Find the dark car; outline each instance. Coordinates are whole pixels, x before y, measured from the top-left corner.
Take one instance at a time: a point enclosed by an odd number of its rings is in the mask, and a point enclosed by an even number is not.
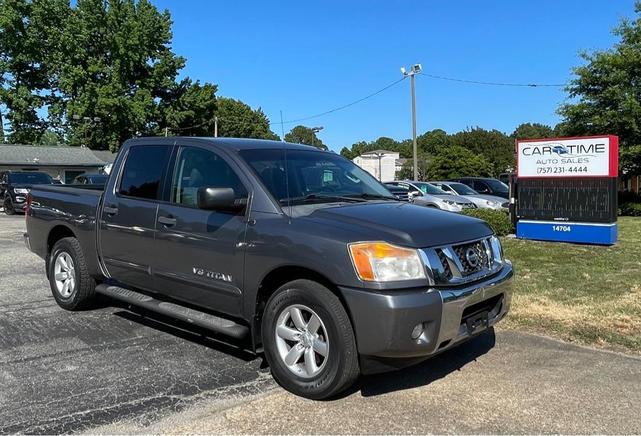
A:
[[[101,174],[95,173],[97,174],[83,174],[78,176],[74,179],[73,184],[98,185],[103,186],[107,183],[109,176],[105,174]]]
[[[461,178],[450,179],[450,181],[460,182],[468,186],[480,194],[491,195],[508,199],[509,197],[509,186],[497,179],[493,178],[469,177],[463,177]]]
[[[0,174],[0,196],[5,214],[12,215],[19,211],[22,212],[26,206],[27,196],[31,187],[38,184],[52,184],[54,180],[47,174],[42,172],[28,171],[8,171]]]
[[[403,201],[410,201],[409,188],[388,183],[385,183],[385,186],[398,200]]]
[[[103,192],[86,185],[34,187],[27,212],[25,244],[44,260],[53,297],[64,310],[80,310],[90,307],[98,293],[206,328],[264,357],[279,385],[299,395],[315,399],[329,398],[352,385],[360,374],[396,369],[448,350],[500,321],[510,308],[512,264],[503,258],[500,242],[485,221],[397,201],[380,182],[345,157],[308,146],[255,139],[158,137],[133,139],[123,144]]]

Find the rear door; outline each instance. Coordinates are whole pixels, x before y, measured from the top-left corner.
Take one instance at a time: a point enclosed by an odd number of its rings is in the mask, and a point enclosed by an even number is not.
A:
[[[157,145],[145,144],[131,146],[128,150],[115,183],[108,186],[104,196],[104,203],[100,218],[99,244],[103,262],[110,276],[128,285],[145,289],[153,288],[151,280],[151,268],[154,257],[154,243],[156,228],[156,216],[164,178],[172,148],[172,145]]]
[[[233,187],[237,199],[247,199],[249,184],[235,163],[219,151],[210,146],[178,144],[166,195],[158,210],[156,243],[153,251],[155,260],[153,268],[158,291],[178,299],[233,315],[240,314],[241,292],[243,281],[246,224],[246,211],[238,212],[204,210],[197,208],[197,194],[200,187]]]

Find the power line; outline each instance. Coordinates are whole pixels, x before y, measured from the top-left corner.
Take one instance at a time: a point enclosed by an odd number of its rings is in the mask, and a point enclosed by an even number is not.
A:
[[[363,97],[345,104],[323,112],[308,116],[290,120],[282,121],[282,110],[281,113],[281,120],[277,122],[270,122],[268,126],[281,125],[281,131],[284,124],[289,124],[296,123],[313,119],[337,112],[355,105],[375,96],[398,84],[405,79],[405,76]],[[528,87],[532,88],[543,87],[565,87],[567,84],[531,83],[520,83],[500,82],[480,81],[454,78],[421,72],[419,74],[433,79],[450,81],[454,82],[481,85],[490,86],[521,87]],[[241,124],[252,125],[252,122],[246,122],[243,118],[230,117],[218,117],[218,121],[229,121]],[[210,120],[193,126],[176,128],[167,128],[172,131],[180,131],[189,130],[200,127],[211,122]]]
[[[495,82],[481,81],[461,79],[442,76],[424,73],[421,73],[421,75],[434,79],[451,81],[455,82],[472,84],[494,86],[519,87],[530,87],[534,88],[539,87],[565,87],[567,84],[558,84],[536,83],[513,83]]]
[[[309,116],[296,119],[279,122],[270,123],[270,125],[279,124],[288,124],[295,123],[312,119],[316,118],[336,112],[345,109],[368,99],[377,95],[394,86],[404,80],[405,76],[397,80],[374,92],[356,100],[338,107],[328,110],[324,112]]]

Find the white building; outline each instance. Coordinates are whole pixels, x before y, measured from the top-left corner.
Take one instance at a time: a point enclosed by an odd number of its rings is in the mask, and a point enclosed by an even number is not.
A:
[[[354,158],[353,162],[374,176],[374,177],[383,182],[391,181],[395,180],[397,168],[397,161],[400,157],[398,152],[383,150],[375,150],[363,154]]]

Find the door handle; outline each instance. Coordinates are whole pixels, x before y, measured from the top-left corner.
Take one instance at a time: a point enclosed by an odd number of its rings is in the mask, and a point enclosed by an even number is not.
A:
[[[109,215],[116,215],[118,212],[118,208],[114,206],[105,206],[103,209],[104,212]]]
[[[159,216],[157,221],[166,226],[172,226],[176,224],[176,219],[171,217]]]

